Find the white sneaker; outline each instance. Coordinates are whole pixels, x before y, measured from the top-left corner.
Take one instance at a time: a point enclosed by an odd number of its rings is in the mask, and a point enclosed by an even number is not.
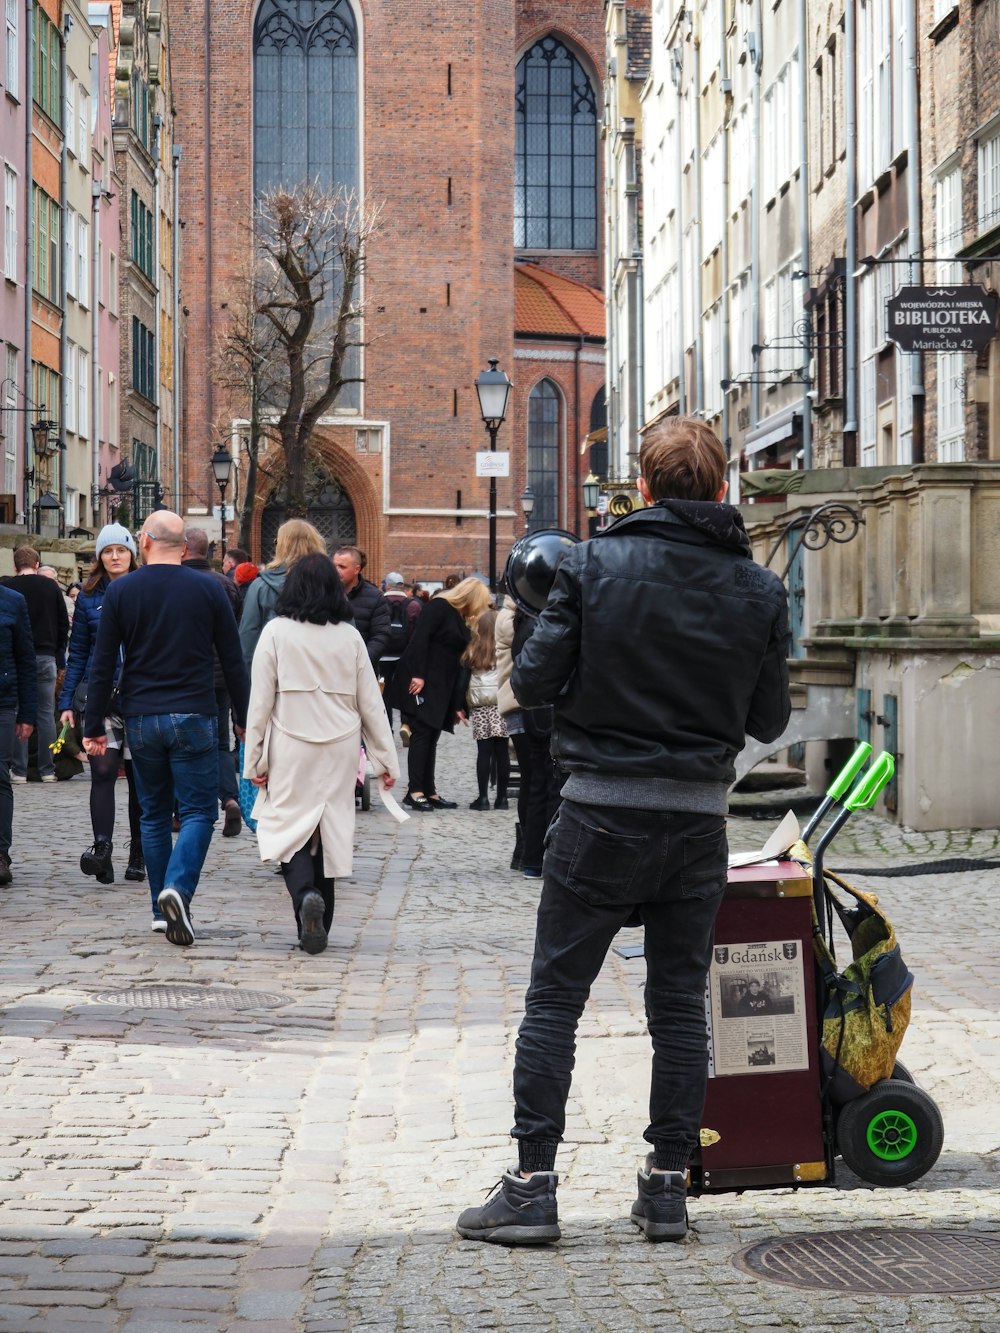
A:
[[[151,928],[153,932],[161,933],[165,933],[167,929],[167,921],[163,918],[157,918],[153,917]]]
[[[166,919],[166,938],[172,945],[189,946],[194,942],[194,933],[183,897],[175,888],[167,887],[162,890],[157,899],[157,906]]]
[[[10,775],[10,782],[13,784],[22,784],[27,782],[27,777],[24,775],[20,775],[12,773]]]
[[[56,775],[53,773],[51,774],[42,775],[41,780],[44,783],[53,783],[58,780]]]

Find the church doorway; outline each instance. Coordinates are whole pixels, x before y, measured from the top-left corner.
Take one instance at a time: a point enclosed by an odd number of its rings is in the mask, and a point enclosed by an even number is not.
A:
[[[331,553],[342,545],[355,543],[357,531],[355,513],[348,495],[335,479],[320,464],[312,463],[309,469],[306,488],[307,510],[306,517],[317,529],[326,542]],[[273,559],[277,530],[286,518],[286,499],[283,486],[279,485],[272,494],[263,509],[261,521],[261,555],[265,563]]]

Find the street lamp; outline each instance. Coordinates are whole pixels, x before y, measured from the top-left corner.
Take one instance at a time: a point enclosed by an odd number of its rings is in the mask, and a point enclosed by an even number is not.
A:
[[[211,457],[211,465],[220,493],[221,551],[223,561],[226,554],[226,517],[225,496],[231,476],[234,461],[232,456],[221,442]]]
[[[496,453],[496,439],[499,428],[505,418],[509,394],[512,384],[506,374],[498,369],[498,358],[489,358],[489,370],[482,372],[475,382],[482,418],[490,437],[490,451]],[[490,549],[489,584],[491,593],[495,594],[497,585],[496,570],[496,479],[495,472],[490,473],[489,514],[489,545]]]
[[[524,516],[525,524],[525,532],[529,531],[531,515],[533,511],[535,503],[535,498],[532,490],[529,484],[522,493],[520,499],[520,505]]]
[[[590,471],[582,483],[583,501],[585,509],[592,513],[596,511],[600,497],[600,484],[598,478]]]
[[[60,536],[62,509],[61,503],[51,491],[45,491],[35,503],[34,508],[36,515],[36,531],[40,536],[55,537]]]

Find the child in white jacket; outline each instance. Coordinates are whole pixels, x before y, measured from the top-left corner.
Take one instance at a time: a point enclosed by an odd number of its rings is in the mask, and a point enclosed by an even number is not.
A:
[[[470,804],[470,810],[485,811],[490,810],[489,787],[491,771],[496,768],[496,796],[493,809],[508,810],[507,790],[510,774],[508,734],[497,705],[498,676],[496,658],[495,626],[498,613],[490,608],[479,616],[473,638],[463,657],[463,663],[472,670],[467,696],[474,739],[477,743],[477,778],[480,796]]]

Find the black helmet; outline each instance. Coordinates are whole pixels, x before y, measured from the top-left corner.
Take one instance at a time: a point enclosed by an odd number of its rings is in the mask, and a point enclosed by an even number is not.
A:
[[[570,532],[558,529],[542,529],[523,536],[513,546],[507,560],[504,576],[505,586],[520,610],[535,617],[545,609],[558,567],[565,556],[581,539]]]

